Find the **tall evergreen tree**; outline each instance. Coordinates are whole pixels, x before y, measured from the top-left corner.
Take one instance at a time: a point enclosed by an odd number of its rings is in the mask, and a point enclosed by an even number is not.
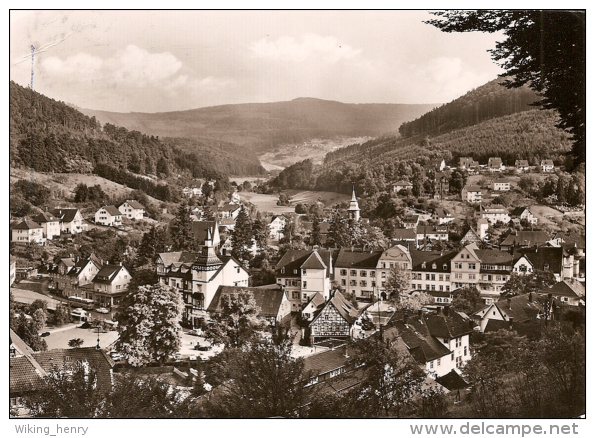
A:
[[[312,223],[312,228],[311,237],[310,241],[311,245],[321,245],[322,243],[320,220],[318,216],[315,216]]]
[[[250,252],[249,250],[252,246],[253,233],[252,226],[252,222],[243,205],[236,219],[235,226],[231,236],[232,246],[232,254],[241,261],[246,261],[250,259]]]
[[[187,204],[182,203],[180,206],[176,215],[169,226],[169,230],[172,243],[172,250],[177,251],[190,251],[195,249],[195,240],[192,228],[192,220],[190,217],[190,209]]]

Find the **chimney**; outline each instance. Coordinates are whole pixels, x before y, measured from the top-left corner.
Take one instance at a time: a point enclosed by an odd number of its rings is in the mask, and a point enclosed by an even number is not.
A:
[[[442,314],[442,308],[443,307],[439,306],[437,308],[437,315],[441,316]]]
[[[513,317],[509,317],[509,329],[512,330],[513,328],[513,322],[514,318]]]
[[[528,297],[528,301],[531,302],[533,301],[533,293],[531,292],[529,292]]]
[[[109,260],[106,260],[105,264],[108,265],[109,265]]]
[[[507,298],[507,306],[510,311],[511,309],[511,298]]]

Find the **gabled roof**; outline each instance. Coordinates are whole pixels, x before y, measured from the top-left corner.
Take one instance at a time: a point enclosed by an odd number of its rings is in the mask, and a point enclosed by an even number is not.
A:
[[[528,247],[537,246],[541,246],[545,244],[550,238],[549,234],[544,231],[517,231],[514,233],[509,234],[506,238],[501,244],[501,246],[524,246]]]
[[[306,260],[303,264],[302,263],[301,269],[326,269],[327,267],[322,260],[320,256],[317,251],[318,250],[313,250],[309,257]]]
[[[176,252],[158,253],[158,259],[160,258],[165,266],[167,267],[173,264],[176,265],[186,264],[190,264],[194,262],[201,253],[195,252],[187,252]]]
[[[502,165],[502,161],[500,157],[490,157],[488,161],[488,166],[491,167],[499,167]]]
[[[54,216],[55,216],[62,222],[68,223],[73,221],[79,211],[78,209],[68,208],[56,208],[52,210],[51,211]]]
[[[54,367],[60,369],[65,365],[74,364],[78,362],[86,362],[97,371],[97,386],[100,391],[110,391],[112,384],[112,378],[110,370],[114,367],[115,363],[105,352],[104,350],[93,347],[81,347],[83,348],[59,349],[50,350],[43,352],[34,353],[33,357],[43,368],[46,372],[50,372]]]
[[[28,219],[24,219],[23,221],[12,227],[12,229],[28,230],[33,229],[39,229],[43,228],[39,224],[32,220]]]
[[[551,293],[558,296],[566,296],[574,298],[581,298],[585,296],[585,288],[580,281],[573,280],[564,280],[553,285],[549,290],[544,290],[540,292],[545,293]]]
[[[445,229],[438,228],[434,226],[426,225],[417,225],[416,230],[417,234],[425,234],[423,235],[430,234],[448,234],[448,231]]]
[[[341,248],[334,267],[339,268],[353,268],[374,269],[378,266],[378,261],[383,254],[382,250],[365,251],[361,250],[353,250],[345,248]]]
[[[279,261],[274,270],[279,271],[284,268],[285,272],[281,275],[288,276],[301,276],[302,265],[307,262],[314,250],[288,250]],[[332,267],[332,255],[331,251],[319,249],[316,250],[319,259],[327,269],[327,275],[329,275]],[[296,275],[292,272],[296,270]],[[316,264],[313,260],[312,264]]]
[[[412,186],[412,183],[408,181],[404,180],[401,180],[396,182],[392,184],[394,185],[397,186]]]
[[[411,228],[397,228],[392,231],[393,239],[402,240],[412,240],[412,241],[416,240],[417,236],[416,231]]]
[[[76,261],[72,267],[67,273],[67,275],[72,276],[78,276],[83,269],[90,263],[95,264],[98,269],[101,267],[101,263],[98,262],[96,257],[93,255],[86,259],[83,258]]]
[[[529,165],[528,160],[516,160],[515,162],[515,166],[520,167],[528,167]]]
[[[516,296],[509,299],[505,298],[498,301],[493,304],[506,319],[513,318],[517,322],[521,322],[537,318],[537,316],[542,310],[542,305],[543,299],[534,293],[535,294],[525,294]],[[528,300],[531,296],[532,301]]]
[[[450,391],[462,389],[469,387],[470,386],[454,369],[446,375],[436,378],[437,382]]]
[[[316,308],[318,308],[324,304],[325,303],[325,299],[321,293],[320,292],[316,292],[310,299],[306,305],[306,307],[311,304]]]
[[[117,276],[120,271],[125,268],[120,265],[111,265],[107,264],[102,267],[96,275],[93,280],[94,283],[107,284],[111,284]]]
[[[49,212],[43,211],[45,212],[41,212],[31,218],[36,222],[42,224],[42,223],[57,222],[60,220]]]
[[[103,209],[111,215],[114,216],[121,216],[122,214],[116,207],[112,205],[107,205],[109,206],[103,206],[102,209]]]
[[[128,200],[124,203],[128,203],[130,207],[134,208],[135,209],[143,209],[145,208],[142,204],[135,200]]]
[[[304,367],[303,371],[306,376],[310,373],[314,375],[321,375],[345,366],[349,362],[347,348],[344,346],[331,350],[325,351],[321,353],[306,357],[303,360]]]
[[[207,310],[210,313],[220,313],[222,310],[222,297],[234,293],[238,293],[244,291],[252,293],[257,306],[259,308],[258,315],[264,317],[275,317],[279,314],[280,308],[286,293],[282,287],[272,288],[241,287],[231,286],[219,286]]]
[[[553,160],[549,159],[545,159],[547,160],[542,160],[541,163],[542,166],[554,166]]]
[[[423,317],[431,335],[435,337],[439,337],[449,339],[453,339],[473,332],[468,323],[464,321],[462,317],[456,313],[447,316],[430,314]]]
[[[452,217],[451,213],[449,212],[445,209],[441,207],[439,207],[435,209],[435,215],[438,217],[444,218],[447,217]]]
[[[419,271],[421,270],[439,273],[450,273],[451,269],[451,260],[459,253],[456,251],[452,251],[445,253],[438,251],[427,251],[411,250],[412,266],[412,271]],[[447,266],[447,270],[443,269],[445,263]],[[436,269],[433,269],[433,264],[436,264]],[[425,261],[425,268],[423,264]]]
[[[44,370],[31,355],[24,355],[26,356],[11,357],[9,361],[9,388],[10,392],[21,393],[41,388],[44,383],[43,379],[47,374]]]
[[[348,322],[351,326],[353,324],[359,315],[366,308],[358,309],[354,308],[352,304],[347,301],[339,291],[336,291],[331,298],[324,306],[320,307],[318,311],[310,323],[310,325],[314,324],[315,322],[322,313],[327,306],[331,306],[335,308],[344,320]]]
[[[479,186],[475,185],[467,185],[469,186],[465,186],[464,189],[465,190],[468,192],[481,192],[481,188]]]
[[[554,273],[560,273],[562,270],[563,257],[564,253],[564,249],[560,247],[541,247],[536,249],[526,248],[521,248],[517,254],[523,254],[531,263],[534,269],[541,270],[545,270],[546,264],[548,270]]]
[[[513,255],[505,251],[494,250],[488,249],[483,250],[477,249],[474,251],[479,258],[482,264],[499,265],[512,265],[513,261]]]
[[[531,211],[526,207],[515,207],[514,209],[510,211],[510,216],[515,217],[519,217],[526,211]]]
[[[498,178],[493,181],[495,183],[510,183],[511,181],[510,179],[506,178]]]

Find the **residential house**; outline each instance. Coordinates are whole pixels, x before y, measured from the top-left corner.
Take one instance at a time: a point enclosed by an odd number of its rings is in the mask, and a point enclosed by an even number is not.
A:
[[[55,237],[59,237],[61,228],[59,219],[50,213],[46,211],[38,214],[31,218],[42,227],[42,232],[44,239],[51,240]]]
[[[142,220],[145,214],[145,207],[136,200],[126,200],[123,204],[118,207],[119,211],[121,212],[123,216],[129,219]]]
[[[392,269],[397,267],[404,271],[410,271],[413,265],[413,261],[408,248],[402,245],[394,245],[383,252],[378,261],[376,273],[376,284],[379,288],[379,298],[382,300],[391,299],[390,293],[386,288],[386,281]]]
[[[218,225],[217,221],[192,221],[192,229],[194,237],[200,246],[203,246],[209,237],[212,240],[212,244],[215,250],[219,249],[221,245],[221,236]]]
[[[539,298],[537,294],[528,293],[501,300],[496,300],[486,305],[474,313],[473,318],[478,322],[481,332],[488,331],[490,331],[488,326],[496,321],[505,321],[509,324],[513,322],[517,323],[526,323],[543,318],[543,300]]]
[[[303,308],[301,312],[301,317],[303,321],[311,321],[317,313],[321,308],[321,307],[325,305],[326,301],[322,294],[318,293],[313,295]]]
[[[487,232],[489,228],[489,222],[488,220],[484,218],[480,218],[477,222],[477,235],[481,241],[486,241],[487,236]]]
[[[276,282],[286,288],[291,305],[291,312],[300,312],[302,308],[316,293],[320,293],[326,301],[330,296],[331,288],[331,280],[334,270],[332,253],[330,251],[318,249],[310,250],[288,250],[279,261],[275,268]]]
[[[132,277],[126,268],[121,264],[110,264],[106,262],[92,280],[93,286],[92,297],[87,296],[86,298],[92,299],[99,305],[105,307],[110,307],[119,305],[123,297],[128,291],[128,286]]]
[[[524,230],[520,231],[515,231],[509,234],[500,245],[500,249],[503,251],[511,251],[517,248],[523,248],[540,247],[550,240],[550,235],[544,231],[535,231]]]
[[[285,290],[281,285],[274,285],[274,287],[249,287],[227,286],[219,286],[206,311],[211,315],[222,312],[222,297],[243,292],[249,292],[253,295],[258,311],[257,317],[266,321],[270,324],[274,326],[288,320],[291,313],[291,306]]]
[[[122,213],[116,207],[112,205],[108,205],[100,208],[95,214],[95,223],[98,224],[108,226],[122,226]]]
[[[51,280],[49,288],[61,295],[65,297],[74,296],[78,296],[82,298],[92,299],[93,294],[92,287],[78,290],[84,286],[92,284],[93,280],[100,270],[102,266],[102,261],[92,254],[87,258],[70,257],[61,259],[56,265],[51,266],[48,270]]]
[[[579,260],[574,260],[574,256],[565,251],[562,247],[549,247],[546,246],[537,248],[520,248],[514,253],[515,259],[512,271],[521,274],[525,273],[529,274],[537,270],[552,272],[557,282],[567,279],[576,278],[579,272]]]
[[[561,281],[555,284],[550,288],[538,292],[538,294],[546,296],[550,295],[563,303],[573,306],[578,306],[582,303],[584,306],[585,294],[585,288],[583,284],[576,280],[570,279]]]
[[[199,325],[209,316],[206,312],[219,286],[229,286],[248,287],[249,273],[235,258],[227,256],[217,256],[214,249],[212,237],[209,230],[205,244],[199,253],[187,252],[181,252],[159,253],[156,259],[156,268],[159,284],[174,287],[182,293],[185,306],[183,316],[186,321],[194,327]]]
[[[510,191],[511,187],[511,182],[509,179],[505,178],[498,178],[494,180],[493,181],[492,186],[494,191]]]
[[[434,199],[443,199],[449,194],[450,190],[450,174],[447,172],[436,172],[434,175]]]
[[[529,169],[529,165],[528,160],[515,160],[515,167],[517,172],[527,172]]]
[[[403,180],[401,180],[392,184],[392,189],[394,193],[398,193],[402,191],[412,190],[413,186],[411,182]]]
[[[422,242],[435,241],[448,241],[449,237],[447,228],[433,226],[423,225],[418,225],[416,229],[416,238],[418,245]]]
[[[554,169],[554,165],[553,160],[546,159],[548,160],[541,160],[540,167],[542,172],[552,172]]]
[[[488,164],[487,166],[489,171],[492,172],[500,172],[506,169],[503,163],[501,158],[497,157],[490,157],[488,160]]]
[[[474,251],[480,260],[480,270],[478,278],[477,287],[483,299],[487,303],[498,299],[504,285],[510,278],[513,268],[513,255],[507,252],[495,250],[483,250],[477,249]]]
[[[420,220],[420,216],[416,214],[411,214],[413,215],[409,215],[405,216],[402,220],[404,228],[415,229],[419,224]]]
[[[355,308],[344,298],[340,292],[334,292],[332,296],[318,312],[314,316],[308,325],[305,331],[305,341],[312,345],[324,339],[333,338],[351,338],[354,324],[361,312]]]
[[[430,161],[427,168],[432,169],[441,172],[446,168],[446,164],[444,159],[438,158]]]
[[[242,207],[242,206],[234,203],[230,203],[221,207],[219,207],[217,211],[217,215],[219,219],[236,219]]]
[[[305,386],[316,385],[320,385],[320,390],[315,394],[340,393],[353,388],[361,383],[361,369],[357,370],[351,362],[347,344],[338,347],[305,357],[303,360],[304,367],[303,374],[310,377]]]
[[[412,228],[397,228],[392,231],[392,237],[393,241],[406,242],[414,242],[417,246],[417,234],[416,229]]]
[[[183,195],[186,197],[190,197],[191,198],[195,196],[201,196],[202,194],[202,187],[184,187],[182,191],[183,191]]]
[[[83,217],[78,209],[68,208],[63,208],[59,207],[52,210],[51,211],[52,214],[59,219],[61,232],[63,234],[77,234],[82,232],[87,229],[87,224],[83,223]]]
[[[510,222],[510,217],[508,211],[501,205],[494,204],[496,205],[486,206],[481,205],[479,213],[480,218],[487,219],[491,226],[499,222],[506,223]]]
[[[28,416],[28,410],[24,407],[23,398],[42,389],[45,385],[44,379],[49,375],[65,366],[76,365],[91,366],[97,374],[96,388],[103,393],[107,393],[112,389],[113,377],[112,373],[115,363],[101,348],[91,347],[60,349],[55,349],[42,352],[35,352],[12,330],[10,330],[9,379],[9,396],[11,417]]]
[[[476,252],[478,248],[475,242],[467,245],[456,254],[451,260],[451,280],[453,283],[453,290],[454,290],[464,287],[476,287],[479,280],[481,261]]]
[[[367,301],[371,301],[375,295],[379,297],[381,285],[381,281],[386,281],[387,271],[379,275],[377,271],[379,267],[379,261],[383,254],[383,250],[370,250],[342,248],[337,256],[335,266],[335,279],[344,290],[355,295],[356,299]]]
[[[470,203],[481,203],[482,199],[482,192],[480,187],[476,185],[465,186],[462,190],[461,195],[463,201]]]
[[[483,239],[479,237],[479,236],[476,231],[470,228],[466,233],[461,240],[461,243],[465,245],[472,243],[478,243],[482,241]]]
[[[420,312],[416,315],[406,314],[395,314],[389,323],[386,332],[388,337],[396,335],[400,338],[415,361],[430,375],[434,377],[440,377],[446,375],[454,370],[460,373],[463,367],[471,358],[469,342],[469,335],[473,331],[468,322],[455,312],[449,312],[448,307],[439,310],[438,314]]]
[[[433,216],[432,216],[434,220],[438,221],[439,225],[442,225],[447,224],[455,220],[455,218],[450,212],[445,209],[441,207],[439,207],[435,209]]]
[[[451,251],[446,253],[439,251],[423,251],[413,250],[411,253],[412,262],[411,281],[411,290],[423,291],[428,293],[439,292],[450,293],[452,285],[451,274],[451,260],[457,255],[457,251]]]
[[[479,165],[478,161],[474,161],[472,157],[460,157],[459,160],[459,169],[468,171],[469,173],[473,173],[479,170]]]
[[[272,239],[280,240],[284,237],[283,235],[283,231],[288,220],[286,216],[282,214],[278,215],[274,215],[268,225],[269,231],[269,237]]]
[[[525,207],[515,207],[510,213],[511,220],[516,221],[514,220],[522,221],[526,221],[530,224],[533,225],[537,224],[538,220],[532,213],[529,208]]]
[[[43,233],[43,227],[39,224],[32,220],[27,218],[22,221],[16,225],[11,227],[12,238],[11,242],[18,244],[24,244],[35,243],[40,244],[44,242]]]

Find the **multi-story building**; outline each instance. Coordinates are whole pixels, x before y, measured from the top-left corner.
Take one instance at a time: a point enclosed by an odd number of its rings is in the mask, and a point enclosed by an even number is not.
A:
[[[121,263],[117,265],[109,264],[106,262],[92,280],[93,286],[92,296],[87,296],[87,298],[93,299],[98,305],[110,307],[119,305],[123,296],[128,292],[128,286],[132,277],[128,271]]]
[[[537,224],[538,220],[532,213],[529,208],[525,207],[515,207],[510,213],[511,220],[516,220],[520,221],[524,220],[533,225]]]
[[[511,183],[509,179],[505,178],[498,178],[493,181],[493,186],[492,186],[494,191],[510,191],[511,187]]]
[[[528,160],[516,160],[515,163],[515,167],[518,173],[519,172],[527,172],[529,169],[529,165]]]
[[[121,212],[123,216],[129,219],[142,220],[144,217],[145,211],[145,207],[136,200],[126,200],[123,204],[118,207],[119,211]]]
[[[226,256],[217,256],[214,249],[212,237],[209,231],[203,247],[200,253],[184,252],[160,253],[156,260],[156,269],[160,284],[174,287],[182,293],[185,306],[183,317],[192,326],[198,326],[208,315],[206,311],[210,304],[219,286],[231,286],[248,287],[249,274],[242,264],[232,257]]]
[[[487,167],[490,172],[500,172],[506,169],[500,157],[491,157],[488,159],[488,163]]]
[[[382,281],[386,282],[386,278],[388,274],[389,267],[386,266],[383,274],[378,275],[379,260],[383,254],[383,250],[375,250],[365,251],[361,249],[354,249],[342,248],[337,257],[335,265],[335,280],[338,282],[339,286],[349,293],[353,293],[357,299],[368,301],[372,300],[374,296],[379,296],[379,290],[382,286]]]
[[[344,299],[340,292],[335,291],[332,296],[315,314],[308,326],[304,334],[307,341],[310,345],[314,345],[318,341],[329,338],[348,338],[352,337],[354,323],[361,312]]]
[[[52,210],[51,211],[54,216],[59,219],[60,223],[60,227],[61,233],[70,234],[77,234],[82,232],[86,230],[87,226],[83,221],[83,217],[78,209],[68,208],[63,208],[59,207]]]
[[[92,254],[87,258],[70,257],[61,259],[57,264],[48,269],[51,280],[49,287],[64,297],[77,296],[82,298],[93,299],[93,291],[91,286],[82,290],[81,288],[92,284],[94,279],[99,272],[102,266],[102,262]]]
[[[451,276],[451,261],[457,254],[456,250],[447,253],[436,251],[419,251],[415,250],[411,252],[412,263],[411,282],[411,290],[415,290],[424,291],[430,293],[435,291],[440,292],[451,292],[452,283]]]
[[[55,237],[59,237],[61,229],[60,228],[60,223],[59,219],[48,212],[42,212],[32,217],[35,222],[42,226],[42,232],[44,239],[51,240]]]
[[[510,217],[508,212],[502,205],[498,205],[484,206],[482,205],[479,212],[480,218],[487,219],[491,225],[492,225],[498,222],[506,223],[510,222]]]
[[[316,293],[320,293],[324,299],[329,299],[331,290],[331,280],[334,272],[332,252],[319,249],[314,249],[310,250],[288,250],[279,261],[275,268],[276,282],[286,288],[291,306],[291,312],[297,312],[301,311],[303,307]]]
[[[451,282],[452,280],[454,290],[464,287],[476,287],[480,277],[480,269],[481,261],[475,251],[479,249],[475,243],[471,243],[459,251],[451,260]]]
[[[510,278],[513,267],[513,258],[512,254],[506,252],[495,250],[482,250],[476,249],[475,254],[480,258],[480,272],[477,287],[485,303],[488,304],[499,299],[503,286]]]
[[[98,224],[108,226],[122,226],[122,213],[116,207],[112,205],[108,205],[100,208],[95,214],[95,223]]]
[[[11,228],[12,237],[11,242],[19,244],[24,244],[35,243],[40,244],[44,242],[43,234],[43,230],[42,226],[38,224],[34,221],[29,219],[24,219],[24,220]]]
[[[466,186],[462,189],[461,196],[463,201],[470,203],[481,203],[482,199],[482,192],[480,187],[475,185]]]
[[[552,172],[554,169],[554,165],[553,160],[542,160],[540,164],[540,165],[542,172]]]

